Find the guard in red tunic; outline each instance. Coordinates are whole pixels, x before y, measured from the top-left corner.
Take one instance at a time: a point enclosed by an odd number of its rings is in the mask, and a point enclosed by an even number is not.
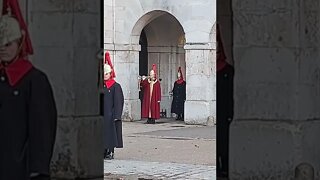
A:
[[[105,148],[104,159],[110,160],[114,158],[114,148],[123,148],[122,127],[122,121],[121,119],[123,110],[124,102],[124,97],[122,89],[120,85],[114,80],[115,76],[115,72],[111,62],[110,56],[108,52],[105,54],[104,75],[104,80],[105,84],[104,93],[105,97],[104,98],[104,150]]]
[[[160,111],[161,93],[161,89],[159,80],[157,78],[156,70],[156,66],[154,63],[150,72],[148,79],[144,75],[140,84],[144,92],[143,96],[142,109],[142,118],[148,118],[147,123],[150,124],[155,124],[155,120],[160,118]]]
[[[231,65],[226,62],[226,58],[220,32],[219,26],[217,24],[217,85],[217,118],[217,177],[221,177],[228,178],[229,150],[229,127],[231,122],[233,118],[233,83],[234,69]]]
[[[177,77],[178,79],[175,81],[173,90],[172,91],[173,99],[171,109],[171,113],[175,113],[177,116],[176,120],[183,120],[184,118],[184,105],[186,98],[186,83],[183,77],[182,71],[180,66],[178,70]]]
[[[50,179],[50,162],[52,157],[56,134],[57,120],[57,111],[52,88],[45,73],[33,66],[31,62],[27,59],[27,55],[33,54],[33,51],[26,26],[21,14],[19,5],[17,0],[0,0],[0,6],[3,2],[3,10],[0,17],[0,140],[1,144],[0,153],[0,180],[46,180]]]

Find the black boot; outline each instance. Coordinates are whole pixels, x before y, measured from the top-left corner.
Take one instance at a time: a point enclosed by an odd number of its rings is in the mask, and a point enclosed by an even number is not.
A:
[[[178,114],[176,120],[180,120],[180,114]]]
[[[155,119],[152,119],[151,124],[155,124]]]
[[[183,121],[184,121],[184,114],[181,114],[180,116],[180,120]]]
[[[110,160],[114,159],[114,149],[110,150],[111,149],[106,149],[104,155],[104,159],[106,160]]]
[[[152,119],[150,118],[148,118],[147,123],[147,124],[151,124],[152,123]]]

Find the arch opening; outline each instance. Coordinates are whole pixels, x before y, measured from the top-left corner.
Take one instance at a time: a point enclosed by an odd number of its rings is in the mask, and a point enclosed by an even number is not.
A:
[[[185,40],[185,34],[182,26],[175,16],[165,11],[160,11],[156,10],[146,14],[139,19],[132,31],[131,38],[132,36],[131,43],[134,44],[138,41],[142,49],[139,53],[139,75],[148,75],[153,63],[157,65],[158,78],[159,78],[161,86],[161,105],[160,110],[163,118],[170,118],[176,116],[171,113],[171,106],[172,98],[170,95],[170,91],[172,91],[174,83],[177,79],[177,71],[180,66],[183,72],[184,78],[186,73],[185,52],[184,48]],[[142,100],[143,95],[143,91],[139,93],[139,99]]]

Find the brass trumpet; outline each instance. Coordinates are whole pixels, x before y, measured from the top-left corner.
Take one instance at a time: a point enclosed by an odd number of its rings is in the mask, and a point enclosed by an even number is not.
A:
[[[143,76],[139,75],[138,78],[138,80],[143,80],[143,77],[145,77],[145,79],[148,79],[152,77],[150,76],[144,76],[143,74]]]

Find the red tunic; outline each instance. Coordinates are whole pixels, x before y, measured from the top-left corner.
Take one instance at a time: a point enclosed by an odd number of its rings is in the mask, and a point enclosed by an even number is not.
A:
[[[141,84],[142,88],[144,92],[143,94],[142,111],[142,118],[149,118],[156,119],[160,119],[160,109],[161,93],[161,89],[160,84],[158,80],[153,84],[153,88],[151,88],[151,84],[149,83],[147,79],[141,82]],[[150,97],[151,92],[152,90],[152,96]]]

